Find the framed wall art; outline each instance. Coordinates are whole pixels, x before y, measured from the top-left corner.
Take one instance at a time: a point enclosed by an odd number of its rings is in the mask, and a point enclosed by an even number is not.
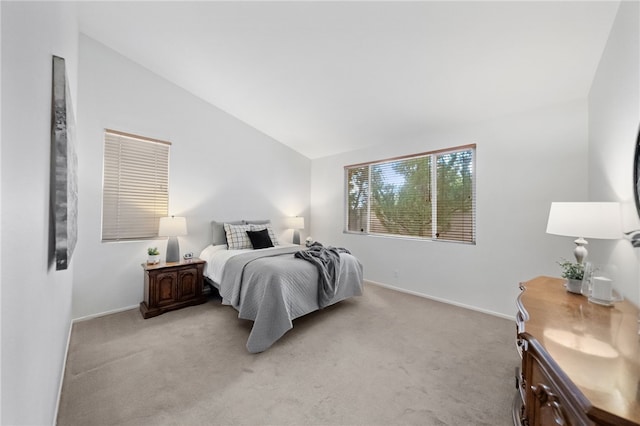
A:
[[[77,241],[77,214],[78,196],[77,173],[77,157],[75,147],[75,122],[64,59],[53,55],[52,70],[52,120],[51,143],[51,203],[53,232],[51,232],[54,241],[51,245],[53,250],[53,256],[57,270],[67,270]]]

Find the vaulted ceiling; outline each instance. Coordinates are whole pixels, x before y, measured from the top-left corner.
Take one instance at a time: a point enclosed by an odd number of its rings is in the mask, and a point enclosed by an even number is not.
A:
[[[369,146],[385,144],[420,136],[434,129],[462,125],[566,101],[586,98],[619,5],[611,1],[479,1],[369,2],[291,1],[279,2],[207,1],[185,2],[142,1],[138,2],[83,2],[79,4],[80,30],[134,61],[308,157],[316,158]]]

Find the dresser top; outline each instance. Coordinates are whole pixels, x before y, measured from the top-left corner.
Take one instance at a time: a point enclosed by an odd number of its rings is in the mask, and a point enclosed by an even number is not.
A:
[[[525,319],[525,331],[540,343],[575,385],[591,403],[594,408],[640,424],[640,338],[639,329],[640,311],[632,304],[626,301],[616,303],[612,306],[603,306],[592,303],[584,296],[567,292],[564,287],[565,280],[548,277],[538,277],[521,284],[523,291],[518,300],[519,308]]]

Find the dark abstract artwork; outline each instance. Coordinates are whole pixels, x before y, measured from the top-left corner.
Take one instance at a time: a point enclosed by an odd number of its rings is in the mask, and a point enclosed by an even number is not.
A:
[[[640,217],[640,130],[639,132],[636,141],[634,158],[634,162],[633,179],[635,204],[637,212]],[[633,230],[631,231],[625,232],[625,237],[632,243],[633,247],[640,248],[640,230]]]
[[[64,58],[53,56],[52,113],[51,197],[53,226],[53,234],[55,242],[53,246],[56,270],[67,270],[77,241],[77,208],[78,204],[77,175],[77,158],[75,148],[75,125],[70,93],[67,79]]]

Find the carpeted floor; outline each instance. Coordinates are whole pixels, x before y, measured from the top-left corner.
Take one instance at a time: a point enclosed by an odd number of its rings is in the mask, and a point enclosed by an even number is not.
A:
[[[364,296],[346,301],[294,321],[294,328],[268,350],[260,354],[248,354],[245,346],[251,322],[238,320],[236,311],[214,299],[205,304],[176,311],[145,320],[134,310],[76,323],[73,328],[58,417],[58,425],[454,425],[511,425],[511,402],[515,393],[514,370],[519,361],[514,344],[515,327],[511,321],[367,284]]]

